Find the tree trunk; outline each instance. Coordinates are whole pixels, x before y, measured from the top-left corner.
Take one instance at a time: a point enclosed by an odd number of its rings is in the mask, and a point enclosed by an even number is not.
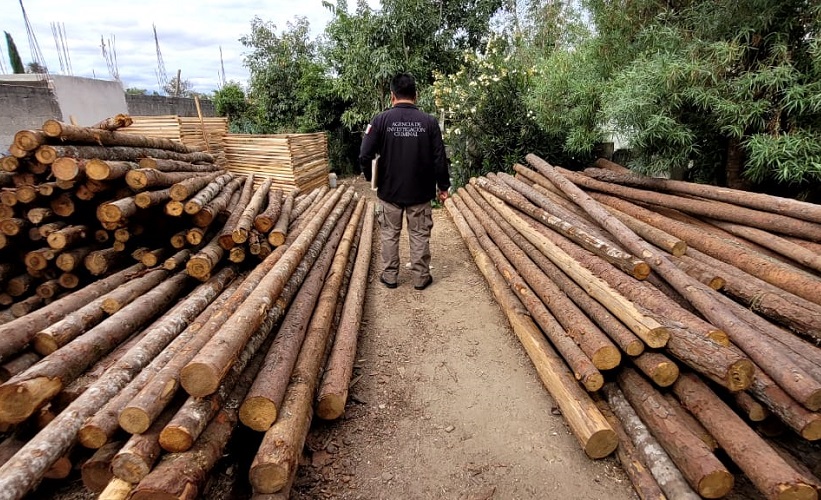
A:
[[[177,252],[173,255],[164,261],[163,266],[164,269],[173,271],[179,268],[185,264],[189,258],[191,254],[191,250],[187,249],[184,249]]]
[[[96,493],[101,493],[106,487],[113,477],[111,465],[112,465],[112,459],[117,453],[123,445],[123,441],[116,441],[107,444],[96,451],[91,458],[84,462],[81,468],[81,475],[84,486],[90,491]]]
[[[190,257],[186,265],[187,273],[191,276],[202,281],[207,280],[211,275],[212,270],[217,266],[224,256],[225,251],[219,244],[219,235],[217,235],[197,253]]]
[[[19,373],[24,371],[36,363],[41,359],[41,356],[35,352],[31,351],[27,351],[1,365],[0,366],[0,383],[3,383]]]
[[[50,304],[22,318],[0,326],[0,362],[4,362],[26,346],[36,333],[69,313],[75,311],[95,299],[105,294],[131,279],[133,275],[144,269],[144,265],[136,264],[130,267],[90,285]]]
[[[260,186],[255,192],[253,196],[240,216],[232,232],[232,238],[235,244],[241,244],[246,242],[255,218],[259,214],[268,198],[273,180],[270,176]]]
[[[204,188],[210,183],[214,181],[222,175],[219,171],[208,174],[191,174],[190,178],[181,181],[171,186],[170,191],[171,199],[175,201],[181,202],[186,200]]]
[[[232,209],[228,218],[218,238],[219,244],[223,249],[228,250],[234,247],[236,243],[232,237],[232,233],[236,227],[243,213],[250,202],[254,193],[253,185],[254,175],[252,174],[247,176],[244,186],[236,206]]]
[[[778,386],[775,381],[764,373],[757,372],[749,392],[766,406],[769,411],[778,416],[781,420],[805,439],[813,441],[821,439],[821,415],[817,412],[810,412]]]
[[[139,208],[146,209],[152,206],[158,205],[168,201],[170,198],[170,187],[155,191],[145,191],[135,195],[135,203]]]
[[[138,148],[153,148],[167,150],[185,154],[191,151],[188,147],[179,142],[163,138],[111,131],[96,127],[81,127],[63,123],[56,120],[47,120],[42,127],[45,137],[58,139],[63,142],[98,145],[103,146],[118,146]]]
[[[634,365],[659,387],[669,387],[678,377],[680,372],[678,366],[671,360],[661,353],[653,352],[645,352],[640,355],[631,359]]]
[[[273,228],[279,217],[282,209],[282,188],[276,188],[268,192],[268,200],[266,210],[254,218],[254,227],[261,233],[266,236],[272,228]]]
[[[532,361],[541,380],[559,406],[572,432],[580,442],[586,454],[592,458],[602,458],[610,454],[617,447],[618,439],[614,432],[585,391],[581,389],[558,355],[553,351],[542,333],[530,318],[522,304],[508,287],[503,286],[503,279],[482,249],[464,219],[459,213],[452,201],[446,201],[445,205],[452,217],[470,252],[489,285],[513,329]]]
[[[33,151],[47,142],[48,136],[39,130],[21,130],[16,132],[13,139],[13,144],[24,151]]]
[[[138,483],[149,474],[152,468],[162,453],[159,439],[160,433],[165,425],[170,421],[181,405],[177,404],[169,407],[159,417],[144,433],[132,435],[111,461],[111,468],[113,475],[123,480],[134,484]]]
[[[734,479],[732,475],[710,450],[687,426],[677,415],[675,411],[663,397],[654,388],[632,369],[626,368],[618,375],[619,385],[626,398],[677,466],[692,487],[704,498],[719,498],[727,494],[733,487]]]
[[[291,213],[293,209],[294,198],[293,191],[285,199],[279,216],[273,228],[268,235],[268,240],[271,245],[275,247],[284,244],[288,231],[291,218]]]
[[[257,291],[249,297],[227,322],[224,326],[181,372],[181,382],[186,391],[193,396],[201,397],[215,392],[239,352],[250,336],[259,326],[263,318],[260,313],[271,307],[282,291],[286,283],[295,270],[324,221],[335,206],[329,202],[289,248],[271,271],[262,281]],[[353,196],[353,192],[348,190],[343,198],[341,189],[335,196],[334,201],[342,197],[339,205],[330,216],[338,219]]]
[[[139,207],[136,203],[136,198],[133,196],[132,196],[113,201],[100,204],[97,209],[96,214],[98,219],[102,222],[118,222],[134,216],[137,212]]]
[[[169,193],[172,194],[174,185],[192,178],[205,177],[210,180],[213,174],[202,174],[191,172],[163,172],[153,169],[135,169],[130,171],[126,175],[126,183],[135,191],[142,191],[151,188],[155,188],[159,187],[164,188],[169,187]]]
[[[214,157],[208,153],[200,152],[180,153],[161,149],[140,147],[113,146],[109,147],[99,146],[54,146],[42,145],[36,151],[36,157],[41,163],[50,164],[58,157],[70,157],[80,159],[92,159],[126,161],[137,161],[143,158],[167,159],[194,163],[198,162],[207,163],[214,163]]]
[[[68,345],[52,354],[24,372],[12,378],[0,387],[0,421],[15,423],[21,422],[30,416],[38,408],[53,397],[94,362],[113,349],[166,307],[183,289],[186,284],[187,275],[181,273],[156,287],[119,312]]]
[[[755,485],[768,499],[817,499],[817,494],[810,481],[797,472],[769,447],[765,441],[751,429],[702,382],[692,374],[683,374],[673,387],[675,393],[685,406],[708,430],[732,459],[745,473]]]
[[[217,215],[228,207],[233,195],[245,180],[245,176],[236,177],[226,184],[224,188],[210,201],[206,204],[197,212],[193,216],[193,220],[196,225],[200,227],[208,227],[217,216]]]
[[[331,352],[323,376],[322,383],[318,392],[316,410],[319,417],[326,420],[332,420],[342,417],[348,397],[348,390],[356,357],[357,341],[363,312],[372,252],[372,245],[374,226],[374,202],[368,202],[364,212],[364,225],[349,290],[342,311],[342,315]]]
[[[224,186],[234,179],[234,174],[230,173],[226,173],[218,176],[207,185],[202,188],[191,197],[184,205],[184,209],[187,214],[193,215],[200,211],[206,204],[212,200],[223,190]]]
[[[20,498],[38,482],[50,465],[66,452],[75,441],[79,430],[85,420],[92,415],[123,388],[148,362],[159,354],[167,344],[181,332],[189,322],[205,308],[226,284],[226,275],[220,274],[207,284],[203,284],[148,329],[144,338],[119,360],[86,391],[57,416],[51,423],[27,443],[10,461],[0,468],[0,490],[5,498]]]
[[[97,181],[111,181],[125,177],[129,171],[139,168],[138,163],[123,161],[105,161],[96,159],[92,159],[86,165],[85,171],[88,178]]]
[[[805,248],[790,241],[762,230],[738,224],[708,219],[708,222],[736,236],[746,239],[771,250],[794,261],[799,264],[814,270],[821,272],[821,255]]]
[[[112,248],[108,249],[96,250],[89,253],[84,260],[84,265],[91,274],[97,276],[102,275],[108,272],[114,267],[120,263],[123,257],[122,253]]]
[[[755,422],[762,422],[770,416],[770,413],[763,404],[754,399],[751,395],[746,392],[741,392],[733,394],[733,399],[737,407],[741,409],[750,421]]]
[[[78,268],[83,262],[87,255],[91,252],[93,248],[89,246],[69,250],[61,253],[56,257],[55,264],[57,268],[65,272],[71,272]]]
[[[133,124],[133,119],[126,114],[117,114],[117,115],[105,119],[92,125],[91,128],[113,131],[129,126]]]
[[[37,309],[43,305],[43,298],[37,295],[33,295],[25,299],[14,304],[10,307],[10,311],[15,318],[18,318],[24,316]]]
[[[326,276],[332,265],[335,253],[340,248],[348,227],[356,224],[357,219],[361,216],[363,199],[359,201],[356,210],[351,204],[338,223],[330,219],[326,221],[291,279],[295,282],[288,288],[298,289],[271,347],[268,352],[258,376],[249,390],[239,410],[239,417],[243,424],[254,430],[262,432],[267,431],[276,420],[284,398],[294,368]]]
[[[79,442],[86,447],[96,449],[104,445],[115,433],[119,428],[118,418],[121,412],[132,399],[158,374],[177,357],[178,353],[187,348],[189,343],[194,341],[198,333],[212,316],[223,307],[239,286],[241,279],[233,279],[236,274],[233,268],[226,267],[214,278],[220,282],[230,282],[204,310],[159,354],[124,388],[103,407],[85,422],[79,431]],[[166,403],[172,400],[168,398]],[[165,405],[160,408],[161,412]]]
[[[139,159],[139,167],[154,169],[164,172],[215,172],[223,169],[212,162],[197,162],[181,161],[170,159],[165,159],[147,157]]]
[[[74,246],[78,243],[88,238],[90,231],[87,225],[76,225],[74,226],[69,226],[54,232],[48,235],[47,240],[48,243],[51,248],[57,250],[63,250],[69,247]]]

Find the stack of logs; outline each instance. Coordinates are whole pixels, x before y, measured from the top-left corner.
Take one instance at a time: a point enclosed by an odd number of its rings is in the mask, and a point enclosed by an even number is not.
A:
[[[344,407],[355,354],[372,244],[373,208],[348,188],[320,188],[300,195],[271,188],[267,178],[254,190],[253,176],[238,177],[214,168],[208,156],[168,141],[123,134],[101,128],[84,128],[48,121],[41,131],[24,131],[3,164],[13,183],[15,197],[22,186],[56,185],[54,194],[11,206],[16,218],[24,219],[36,208],[50,209],[59,226],[44,242],[66,241],[59,251],[20,235],[4,250],[15,256],[50,250],[45,271],[65,254],[76,252],[81,263],[103,253],[106,269],[89,273],[87,286],[59,290],[52,301],[0,326],[0,499],[23,497],[45,478],[64,478],[81,463],[84,485],[107,498],[191,498],[203,493],[206,478],[222,455],[239,422],[263,433],[249,478],[256,493],[287,496],[311,420],[316,396],[321,417],[337,419]],[[59,196],[75,204],[73,214],[56,215],[52,201]],[[79,197],[80,186],[98,186],[87,201]],[[100,234],[113,234],[117,249]],[[31,275],[44,283],[58,277]],[[42,227],[28,219],[20,224]]]
[[[590,458],[602,458],[615,451],[641,498],[721,498],[733,489],[738,469],[765,498],[814,499],[818,497],[821,449],[812,442],[821,439],[821,329],[821,206],[765,195],[640,176],[603,159],[582,174],[558,168],[533,155],[527,155],[529,166],[515,165],[515,176],[503,172],[474,179],[445,204],[476,262],[572,431]]]

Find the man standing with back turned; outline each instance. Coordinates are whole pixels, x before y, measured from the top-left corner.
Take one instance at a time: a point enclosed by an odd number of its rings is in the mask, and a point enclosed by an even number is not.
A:
[[[371,180],[371,162],[378,153],[376,176],[377,195],[381,202],[380,226],[383,264],[380,280],[387,288],[396,288],[399,269],[399,240],[405,215],[407,220],[414,289],[422,290],[431,284],[429,243],[433,221],[430,201],[436,196],[442,202],[447,198],[450,184],[443,140],[437,119],[421,111],[415,105],[417,96],[415,81],[411,74],[401,73],[393,78],[390,86],[392,107],[376,116],[366,130],[361,146],[359,160],[366,179]]]

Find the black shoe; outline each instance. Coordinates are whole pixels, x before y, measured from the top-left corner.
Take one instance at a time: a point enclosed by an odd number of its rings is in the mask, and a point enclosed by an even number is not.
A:
[[[432,284],[433,280],[432,276],[429,276],[425,282],[423,284],[419,285],[415,285],[414,288],[415,290],[420,291],[426,289],[428,286]]]
[[[394,289],[397,288],[397,284],[398,283],[394,282],[393,283],[388,281],[382,276],[380,276],[379,281],[386,287],[390,289]]]

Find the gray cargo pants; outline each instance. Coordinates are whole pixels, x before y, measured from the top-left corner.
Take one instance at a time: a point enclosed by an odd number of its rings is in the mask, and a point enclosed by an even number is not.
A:
[[[429,268],[430,262],[430,237],[433,224],[431,206],[429,202],[417,205],[403,207],[380,200],[382,210],[379,216],[382,250],[382,276],[384,280],[394,284],[397,280],[400,265],[399,252],[399,241],[403,223],[403,212],[407,220],[411,268],[414,286],[422,286],[430,276]]]

